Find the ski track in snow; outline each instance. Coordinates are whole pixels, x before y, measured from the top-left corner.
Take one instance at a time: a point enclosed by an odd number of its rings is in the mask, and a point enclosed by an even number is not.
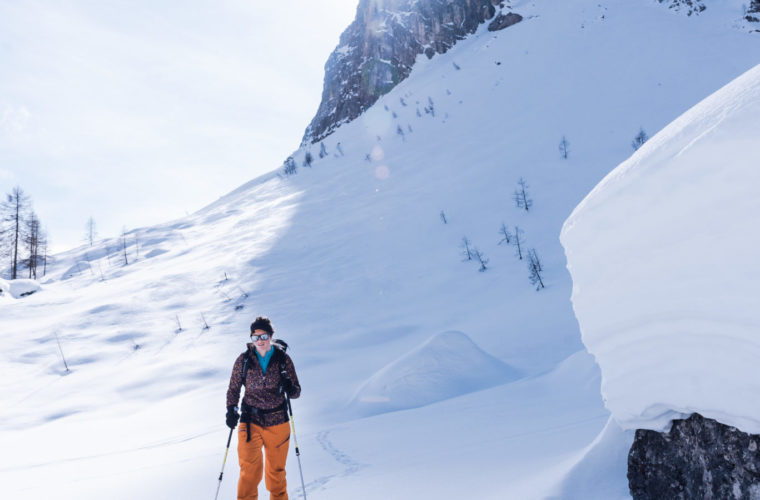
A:
[[[347,467],[343,474],[345,476],[355,473],[365,466],[356,461],[345,453],[336,448],[328,438],[330,431],[322,431],[317,436],[317,440],[325,451],[329,454],[338,462]]]
[[[319,477],[311,481],[305,485],[307,491],[313,491],[324,490],[326,486],[331,480],[352,475],[367,466],[358,462],[348,455],[337,448],[329,439],[329,435],[331,431],[323,431],[317,434],[316,438],[323,450],[329,454],[333,459],[345,467],[344,472],[337,474],[332,474]],[[303,489],[299,488],[295,491],[302,496]]]

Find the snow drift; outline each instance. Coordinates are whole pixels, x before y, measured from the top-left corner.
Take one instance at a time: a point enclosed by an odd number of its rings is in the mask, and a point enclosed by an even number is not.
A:
[[[760,199],[757,195],[760,177],[757,161],[760,136],[760,66],[755,67],[691,109],[660,132],[610,174],[581,202],[565,223],[561,236],[573,281],[572,301],[586,347],[597,359],[603,374],[602,392],[615,420],[625,429],[641,428],[664,430],[671,420],[695,412],[752,433],[760,433],[760,380],[757,376],[757,360],[760,356],[760,323],[759,294],[760,268],[756,263],[756,250],[760,241]]]
[[[626,470],[628,454],[634,437],[634,431],[622,431],[611,416],[604,428],[593,442],[584,451],[582,456],[561,482],[556,492],[548,500],[572,499],[597,500],[629,499],[631,497],[626,477],[617,472]],[[594,485],[593,490],[589,488],[590,483]]]
[[[0,297],[9,296],[17,299],[28,296],[41,290],[41,287],[37,281],[29,279],[19,279],[7,281],[0,279]]]
[[[365,382],[350,401],[349,407],[354,413],[364,416],[417,407],[515,380],[520,376],[515,369],[480,349],[466,334],[458,331],[447,331],[433,336],[420,346],[388,364]]]

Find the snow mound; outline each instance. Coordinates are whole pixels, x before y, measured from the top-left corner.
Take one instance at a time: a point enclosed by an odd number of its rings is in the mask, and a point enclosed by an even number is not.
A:
[[[757,361],[760,357],[760,292],[757,287],[760,277],[756,254],[760,241],[760,199],[757,195],[760,173],[757,162],[760,139],[760,66],[756,66],[682,115],[645,144],[632,157],[617,167],[580,203],[565,223],[561,236],[573,281],[572,301],[586,347],[595,356],[602,372],[602,393],[615,420],[624,429],[644,428],[665,431],[671,420],[696,412],[751,433],[760,433],[760,379],[757,375]]]
[[[421,345],[390,363],[377,372],[360,387],[349,404],[349,410],[360,416],[366,416],[423,406],[428,404],[512,381],[520,377],[515,369],[480,349],[466,334],[458,331],[446,331],[433,336]]]
[[[29,279],[19,279],[8,281],[0,279],[0,296],[7,296],[9,295],[14,298],[22,298],[41,290],[41,287],[37,281]]]

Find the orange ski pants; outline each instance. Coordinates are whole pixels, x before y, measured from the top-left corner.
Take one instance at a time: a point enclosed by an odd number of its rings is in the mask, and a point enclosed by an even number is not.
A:
[[[288,452],[290,433],[290,424],[286,422],[266,428],[250,423],[250,430],[251,440],[247,442],[246,423],[240,423],[238,430],[238,450],[240,469],[241,467],[238,485],[238,500],[258,500],[258,486],[265,468],[265,485],[270,494],[270,500],[288,500],[285,466]],[[262,460],[262,447],[263,447],[265,461]]]

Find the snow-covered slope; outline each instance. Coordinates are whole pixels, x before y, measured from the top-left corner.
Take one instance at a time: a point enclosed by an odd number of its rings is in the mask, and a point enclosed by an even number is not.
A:
[[[561,234],[574,284],[572,299],[585,344],[602,368],[604,398],[616,421],[625,428],[666,429],[671,420],[696,412],[753,434],[760,433],[760,380],[757,376],[757,361],[760,356],[760,308],[756,284],[760,279],[760,268],[755,261],[760,238],[760,199],[757,195],[760,177],[757,161],[760,143],[760,66],[756,66],[679,117],[606,177],[572,213]]]
[[[584,350],[570,303],[571,283],[558,237],[562,223],[591,187],[631,153],[630,142],[641,126],[652,134],[710,93],[757,63],[760,39],[730,26],[741,12],[719,7],[688,19],[653,1],[582,1],[541,4],[514,2],[526,20],[496,34],[482,29],[443,55],[419,59],[411,75],[357,120],[341,127],[324,142],[328,155],[322,159],[315,144],[313,165],[290,177],[262,176],[187,218],[128,234],[127,266],[116,239],[57,255],[39,293],[0,303],[1,420],[0,455],[0,492],[7,498],[208,498],[214,493],[227,435],[223,422],[225,389],[234,358],[242,351],[251,319],[258,314],[270,314],[278,334],[289,342],[304,393],[294,406],[309,499],[404,498],[541,498],[556,494],[609,419],[599,394],[599,370]],[[350,402],[364,384],[386,368],[437,333],[455,330],[467,336],[487,357],[464,357],[464,364],[492,357],[516,370],[523,378],[487,389],[480,381],[431,404],[357,419]],[[514,246],[499,245],[501,224],[522,229],[526,249],[535,249],[543,264],[545,289],[536,291]],[[611,468],[603,494],[587,484],[585,499],[625,491],[625,471]],[[463,258],[460,244],[464,236],[489,259],[487,272]],[[511,196],[522,176],[534,202],[529,212],[516,208]],[[231,452],[221,496],[234,497],[237,460]],[[298,498],[296,461],[288,462],[291,498]],[[561,159],[556,147],[564,134],[570,143],[570,158]],[[56,332],[71,371],[66,373],[57,347]],[[439,374],[447,380],[448,366],[442,362]],[[293,154],[300,166],[306,150]]]

